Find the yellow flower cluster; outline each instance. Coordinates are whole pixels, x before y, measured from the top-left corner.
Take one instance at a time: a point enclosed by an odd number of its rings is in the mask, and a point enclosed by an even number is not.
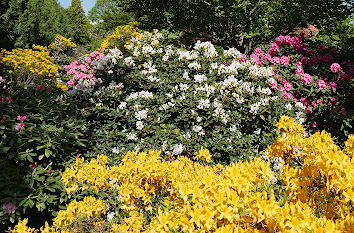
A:
[[[63,83],[60,79],[59,82],[57,79],[56,86],[56,87],[63,90],[63,91],[67,91],[68,89],[68,87],[64,84]]]
[[[197,153],[195,153],[195,155],[197,159],[198,160],[202,161],[211,162],[211,157],[212,157],[209,150],[205,149],[202,147],[200,151]]]
[[[100,200],[98,200],[94,197],[90,196],[86,196],[83,201],[78,202],[75,200],[68,205],[66,210],[61,210],[55,219],[53,225],[57,228],[55,229],[60,229],[62,233],[66,233],[73,232],[75,227],[79,227],[81,223],[85,223],[80,226],[91,227],[99,225],[103,223],[102,219],[102,215],[106,214],[106,206],[104,202]]]
[[[56,34],[55,36],[55,40],[50,45],[50,47],[55,48],[59,48],[63,50],[66,50],[71,48],[75,48],[78,46],[73,42],[72,42],[70,38],[66,38],[59,34]]]
[[[53,77],[57,76],[58,66],[55,65],[53,57],[50,56],[47,48],[42,46],[37,45],[33,45],[31,49],[15,49],[11,51],[3,50],[0,55],[0,62],[5,63],[8,68],[10,73],[15,72],[20,73],[24,71],[28,71],[33,74],[42,77],[46,76]]]
[[[352,158],[354,155],[354,135],[349,135],[347,141],[346,140],[344,149],[345,153],[349,155]]]
[[[346,147],[343,151],[335,144],[330,135],[324,131],[316,133],[305,139],[302,134],[303,128],[299,125],[291,118],[287,117],[283,117],[277,125],[278,129],[283,135],[276,140],[268,149],[269,157],[282,157],[285,162],[285,166],[280,173],[280,177],[286,186],[286,195],[291,201],[296,202],[300,201],[309,205],[317,215],[324,216],[329,219],[340,219],[346,216],[351,216],[351,206],[354,202],[353,183],[354,185],[354,162],[352,157],[353,151],[353,135],[350,135],[346,143]],[[301,169],[296,167],[290,166],[294,159],[301,160]]]
[[[111,49],[115,47],[119,49],[123,49],[125,45],[129,43],[132,38],[135,38],[139,36],[142,31],[137,28],[135,24],[138,24],[133,22],[128,25],[120,26],[116,28],[114,33],[108,36],[102,43],[100,47],[101,52],[106,53]]]
[[[39,231],[33,228],[31,228],[27,226],[28,221],[29,220],[25,218],[16,225],[12,231],[12,233],[36,233],[40,232],[41,233],[54,233],[56,232],[54,228],[49,226],[49,225],[46,221],[45,223],[45,227],[41,227]]]
[[[111,187],[108,182],[109,177],[111,173],[107,173],[107,168],[108,160],[106,156],[102,155],[98,155],[97,159],[94,159],[87,163],[84,162],[84,158],[78,158],[75,163],[71,168],[67,168],[64,173],[62,177],[62,181],[67,186],[66,190],[68,194],[70,194],[75,191],[79,189],[79,185],[81,186],[80,190],[92,189],[96,191],[107,189]]]
[[[352,232],[354,219],[352,208],[353,204],[353,161],[351,157],[353,137],[349,137],[345,150],[341,151],[326,132],[317,133],[307,138],[302,137],[303,128],[291,118],[283,117],[277,125],[281,135],[268,149],[268,157],[283,157],[285,162],[278,174],[272,171],[271,164],[257,157],[249,161],[240,161],[227,166],[201,164],[183,156],[173,161],[164,161],[158,151],[140,152],[128,152],[119,165],[109,166],[108,157],[102,154],[88,162],[78,158],[72,167],[66,169],[62,178],[68,193],[90,189],[119,201],[119,209],[114,212],[119,213],[111,223],[104,224],[113,232],[259,232]],[[56,230],[67,228],[71,233],[79,229],[74,227],[85,222],[92,227],[103,222],[102,216],[105,212],[104,203],[92,197],[87,197],[81,202],[73,201],[65,211],[60,211],[53,224]],[[211,155],[207,149],[202,148],[196,155],[197,160],[210,161]],[[278,179],[282,186],[273,190],[273,179]],[[21,221],[15,230],[25,226]],[[294,167],[294,160],[302,164]]]

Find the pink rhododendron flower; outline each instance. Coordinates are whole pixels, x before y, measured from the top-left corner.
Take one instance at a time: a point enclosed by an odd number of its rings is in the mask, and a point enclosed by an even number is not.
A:
[[[319,89],[322,90],[325,88],[327,87],[325,86],[327,86],[325,81],[323,80],[319,80],[317,84]]]
[[[289,58],[287,56],[283,56],[281,57],[280,58],[280,64],[287,65],[289,64]]]
[[[272,65],[276,65],[280,64],[280,58],[278,57],[273,57],[271,60]]]
[[[16,205],[11,202],[7,202],[2,205],[4,206],[2,206],[5,212],[5,213],[10,214],[15,213],[15,212],[18,207]]]
[[[262,49],[258,47],[258,48],[255,49],[254,54],[259,55],[263,54],[263,53]]]
[[[273,89],[277,89],[278,85],[277,81],[275,81],[271,83],[271,88]]]
[[[312,79],[311,75],[310,75],[306,73],[301,75],[301,81],[305,84],[307,85],[311,84],[312,80]]]
[[[277,43],[273,43],[273,45],[272,43],[269,50],[269,54],[274,56],[279,50],[280,48],[278,44]]]
[[[312,101],[311,103],[313,107],[314,105],[314,108],[317,104],[316,101]]]
[[[22,121],[22,122],[26,120],[26,116],[21,116],[20,114],[17,118],[17,120]]]
[[[321,99],[318,99],[317,102],[319,105],[322,105],[323,103]]]
[[[315,128],[317,127],[317,122],[315,120],[312,124],[312,127]]]
[[[305,107],[308,107],[309,106],[309,102],[307,98],[300,98],[299,102],[300,101]]]
[[[80,157],[81,155],[82,154],[77,154],[76,157]]]
[[[311,107],[310,107],[306,109],[306,113],[309,114],[311,114],[313,112],[313,108]]]
[[[335,82],[331,82],[327,85],[334,91],[336,91],[337,87],[337,84]]]
[[[323,51],[327,48],[323,45],[319,45],[318,48],[319,51]]]
[[[245,54],[241,54],[241,58],[240,61],[242,62],[246,62],[247,60],[247,58]]]
[[[258,64],[261,64],[260,58],[256,55],[255,54],[251,54],[250,59],[251,60]]]
[[[269,53],[267,53],[263,55],[262,58],[264,61],[270,61],[272,57]]]
[[[25,124],[21,123],[19,124],[14,128],[19,131],[20,130],[23,128],[24,128]]]
[[[329,101],[328,105],[333,106],[331,105],[336,104],[336,100],[337,101],[335,97],[331,97],[329,100]]]
[[[284,99],[293,99],[294,97],[291,93],[284,91],[283,93]]]
[[[34,169],[37,167],[37,162],[30,164],[30,166],[33,170]]]
[[[340,71],[341,67],[338,63],[333,63],[330,67],[331,71],[334,73],[336,73]]]
[[[345,117],[347,114],[347,112],[345,108],[341,108],[342,113],[341,114],[342,117]]]
[[[286,91],[290,91],[292,88],[291,84],[285,80],[283,80],[282,83]]]
[[[301,57],[301,61],[300,59],[301,63],[306,64],[310,61],[309,60],[307,57]]]
[[[6,97],[6,101],[9,103],[10,103],[14,100],[10,97]]]

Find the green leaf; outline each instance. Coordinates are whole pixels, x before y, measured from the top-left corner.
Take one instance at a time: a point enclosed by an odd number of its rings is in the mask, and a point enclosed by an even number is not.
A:
[[[2,150],[5,154],[7,151],[10,151],[8,150],[12,147],[3,147]]]
[[[48,158],[52,153],[53,152],[47,149],[45,149],[45,156]]]

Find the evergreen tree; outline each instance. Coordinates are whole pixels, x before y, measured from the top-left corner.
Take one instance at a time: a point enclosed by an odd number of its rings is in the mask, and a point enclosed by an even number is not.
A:
[[[88,20],[85,15],[81,4],[81,0],[72,0],[71,5],[68,9],[70,13],[71,18],[73,21],[75,34],[73,38],[76,43],[84,45],[89,43],[89,36],[90,38],[89,29],[89,24]]]
[[[69,12],[58,4],[57,0],[2,0],[0,3],[1,8],[0,9],[0,47],[8,49],[15,47],[29,48],[32,44],[47,45],[52,41],[57,33],[69,38],[74,35],[73,26],[70,19]]]

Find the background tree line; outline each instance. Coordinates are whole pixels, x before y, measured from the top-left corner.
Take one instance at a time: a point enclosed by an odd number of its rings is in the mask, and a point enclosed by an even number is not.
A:
[[[48,45],[54,38],[56,34],[60,34],[66,37],[71,38],[76,42],[80,44],[84,44],[89,42],[89,23],[82,8],[80,0],[72,0],[71,6],[67,9],[65,9],[55,0],[0,0],[0,47],[8,49],[16,47],[27,48],[33,44],[44,45]]]
[[[236,47],[243,52],[248,52],[250,48],[260,44],[267,43],[280,34],[286,34],[294,32],[298,29],[309,25],[315,25],[320,31],[320,35],[315,38],[322,43],[351,51],[354,47],[353,16],[353,6],[351,1],[339,0],[294,0],[290,1],[286,0],[190,0],[186,1],[174,0],[98,0],[87,18],[84,14],[80,0],[73,0],[71,5],[67,10],[60,6],[56,0],[0,0],[0,47],[4,48],[21,47],[28,47],[32,44],[47,45],[53,38],[56,33],[72,39],[77,43],[83,45],[92,43],[97,45],[102,39],[116,27],[134,21],[140,22],[139,27],[144,30],[159,29],[165,29],[172,31],[183,32],[183,41],[186,45],[194,39],[211,40],[215,44],[225,47]],[[95,23],[91,26],[88,20]]]

